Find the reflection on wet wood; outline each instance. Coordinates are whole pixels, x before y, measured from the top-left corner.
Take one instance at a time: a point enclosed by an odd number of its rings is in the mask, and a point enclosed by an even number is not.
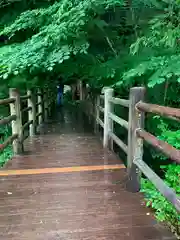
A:
[[[125,185],[126,172],[120,160],[113,153],[103,150],[102,145],[95,136],[91,134],[85,126],[78,124],[78,115],[74,119],[70,111],[61,116],[61,124],[56,121],[51,123],[41,129],[44,134],[32,139],[27,140],[26,147],[27,152],[26,155],[16,157],[5,166],[1,173],[2,174],[10,170],[8,176],[0,176],[0,235],[2,240],[102,240],[160,240],[166,239],[170,240],[175,239],[167,230],[160,228],[143,204],[141,195],[127,192]],[[13,175],[16,171],[27,174],[23,174]],[[78,169],[78,171],[73,171],[73,169]],[[88,171],[83,171],[83,169],[88,169]]]

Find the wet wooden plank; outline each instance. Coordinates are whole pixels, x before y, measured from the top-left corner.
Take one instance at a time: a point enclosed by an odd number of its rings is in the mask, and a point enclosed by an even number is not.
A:
[[[0,237],[4,240],[95,240],[157,240],[164,239],[173,240],[172,236],[167,230],[166,232],[160,228],[152,216],[144,206],[141,194],[136,193],[132,194],[126,190],[126,170],[120,167],[116,169],[109,169],[113,166],[122,166],[120,159],[109,151],[104,151],[100,142],[97,138],[87,131],[85,127],[77,125],[75,120],[71,121],[69,117],[64,115],[64,123],[59,124],[56,122],[50,124],[43,129],[43,135],[30,139],[26,143],[26,148],[28,154],[16,157],[5,166],[3,171],[9,171],[7,176],[0,176]],[[17,171],[26,171],[34,174],[23,174],[11,175]],[[54,166],[56,170],[54,173],[48,173]],[[76,171],[72,171],[73,167],[82,166]],[[36,171],[42,171],[38,175]],[[59,173],[56,169],[61,169]]]
[[[122,169],[114,171],[107,171],[109,170],[90,172],[62,173],[39,175],[27,175],[15,177],[16,176],[7,176],[1,179],[0,202],[0,228],[2,239],[38,239],[104,239],[133,239],[137,240],[146,239],[162,239],[163,235],[156,227],[156,222],[152,216],[148,214],[148,210],[144,208],[140,194],[133,194],[126,191],[124,179],[125,171]]]
[[[46,135],[37,137],[31,141],[27,139],[25,147],[27,153],[23,156],[14,157],[13,160],[8,162],[6,168],[11,169],[22,169],[52,167],[61,167],[84,166],[94,165],[115,164],[120,164],[122,163],[117,156],[109,151],[104,151],[102,145],[94,135],[85,136],[79,132],[78,134],[70,135],[67,134],[51,136]]]

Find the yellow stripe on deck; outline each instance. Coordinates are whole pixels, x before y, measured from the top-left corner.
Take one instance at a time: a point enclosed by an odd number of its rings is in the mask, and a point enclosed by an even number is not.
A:
[[[78,166],[70,167],[54,168],[50,168],[32,169],[26,169],[8,170],[1,170],[0,172],[0,176],[4,176],[21,175],[28,175],[41,174],[58,173],[76,172],[91,171],[108,170],[123,169],[126,167],[122,164],[118,164],[120,165],[115,164],[117,165],[108,165],[90,166]]]

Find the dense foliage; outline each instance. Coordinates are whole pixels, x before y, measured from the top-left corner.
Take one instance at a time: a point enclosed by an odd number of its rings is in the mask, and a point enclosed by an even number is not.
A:
[[[155,210],[155,214],[158,220],[164,222],[168,223],[169,226],[174,233],[176,233],[177,237],[179,236],[180,232],[180,216],[172,205],[167,201],[165,197],[160,194],[155,188],[152,183],[145,179],[142,179],[142,192],[145,193],[146,205],[146,206],[151,207]],[[162,167],[165,172],[165,180],[166,184],[175,190],[178,195],[180,195],[180,187],[179,180],[180,166],[176,166],[176,165],[171,164],[167,166],[162,166]]]
[[[56,85],[56,80],[59,74],[65,83],[71,83],[79,79],[88,82],[92,89],[99,89],[104,85],[113,85],[119,94],[127,97],[131,86],[143,85],[147,87],[148,100],[162,105],[167,105],[180,108],[180,100],[179,96],[180,88],[180,0],[174,0],[91,0],[87,0],[29,1],[16,2],[4,0],[0,4],[0,41],[0,75],[1,97],[5,97],[9,86],[16,86],[22,88],[47,85],[52,87]],[[179,140],[180,136],[178,123],[157,117],[147,116],[146,128],[161,139],[165,140],[180,149]],[[179,166],[173,164],[166,158],[148,147],[150,159],[149,163],[166,181],[172,187],[180,194]],[[171,205],[162,197],[147,180],[143,184],[145,192],[149,192],[148,201],[155,210],[159,220],[168,221],[175,226],[177,232],[178,215]]]
[[[1,167],[11,158],[13,153],[12,152],[12,147],[9,145],[2,153],[1,155],[0,153],[0,167]],[[9,137],[12,133],[11,134],[11,130],[10,126],[6,126],[4,127],[0,127],[0,145],[4,143],[5,139]]]

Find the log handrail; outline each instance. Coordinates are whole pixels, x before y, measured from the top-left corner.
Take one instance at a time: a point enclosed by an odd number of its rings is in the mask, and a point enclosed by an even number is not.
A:
[[[42,102],[37,102],[36,105],[36,107],[42,104]],[[40,95],[39,95],[37,96],[42,96]]]
[[[0,146],[0,152],[2,152],[8,145],[13,144],[13,150],[14,154],[18,154],[22,152],[24,148],[23,146],[24,140],[29,136],[25,136],[24,132],[25,128],[29,130],[29,135],[32,136],[36,134],[36,130],[38,123],[41,124],[43,120],[47,120],[52,102],[49,99],[50,92],[48,90],[46,93],[40,90],[34,91],[28,90],[26,95],[20,96],[20,95],[17,89],[10,89],[10,97],[6,99],[0,99],[0,105],[10,105],[10,111],[11,115],[0,120],[0,125],[6,125],[11,123],[12,129],[12,135],[3,142]],[[28,113],[28,120],[23,125],[22,123],[24,113]],[[21,109],[21,102],[27,103],[27,107]],[[36,109],[37,107],[38,105],[38,109]],[[36,100],[38,103],[37,105]]]
[[[11,135],[9,138],[8,136],[8,140],[7,138],[3,144],[0,144],[0,153],[8,146],[12,143],[14,143],[12,142],[18,138],[18,134],[15,134]]]
[[[110,102],[114,103],[112,104],[117,104],[122,106],[125,107],[129,107],[129,103],[130,104],[129,100],[118,98],[114,98],[113,96],[110,100]]]
[[[127,129],[128,129],[128,122],[125,120],[121,118],[110,112],[109,113],[109,117],[114,121],[123,127]]]
[[[162,152],[171,159],[175,161],[175,162],[180,164],[180,150],[179,150],[175,148],[171,145],[161,140],[160,140],[156,137],[142,129],[137,129],[136,132],[137,135],[149,144],[154,147],[158,150]]]
[[[0,125],[5,125],[10,123],[14,120],[16,120],[16,115],[11,115],[9,116],[4,118],[0,120]]]
[[[145,103],[140,101],[141,102],[137,103],[136,108],[140,111],[151,113],[157,114],[161,116],[170,117],[171,120],[173,116],[175,119],[173,120],[180,120],[180,109],[176,108],[166,107],[168,106],[162,106],[154,104]]]
[[[10,103],[14,103],[15,102],[15,98],[9,98],[5,99],[0,99],[0,105],[9,105]]]
[[[145,112],[159,115],[180,122],[180,109],[157,105],[144,102],[145,88],[141,87],[136,87],[130,89],[129,99],[113,98],[113,88],[108,88],[104,89],[104,95],[100,95],[96,97],[97,101],[96,102],[95,127],[97,133],[97,125],[103,126],[103,144],[105,148],[110,147],[113,151],[113,146],[112,141],[116,143],[127,155],[127,170],[129,182],[131,187],[131,191],[136,192],[140,190],[140,180],[141,172],[146,176],[165,197],[169,201],[173,204],[176,209],[180,212],[180,198],[176,195],[175,191],[168,186],[166,184],[143,160],[143,146],[144,142],[146,142],[157,149],[163,153],[176,163],[180,165],[180,151],[172,146],[166,142],[159,139],[148,132],[144,130],[144,124]],[[128,146],[119,138],[115,134],[113,130],[113,123],[114,121],[124,127],[128,130]],[[113,106],[115,103],[124,107],[128,107],[129,113],[129,117],[128,121],[125,120],[116,115],[113,110]],[[100,114],[104,113],[104,123],[100,118]],[[104,99],[103,103],[99,99]],[[104,106],[100,106],[101,103]]]
[[[33,107],[29,107],[29,106],[21,110],[23,112],[27,112],[33,109],[31,108]]]
[[[20,96],[20,99],[23,101],[28,99],[32,96],[28,95],[23,95],[25,96]]]

